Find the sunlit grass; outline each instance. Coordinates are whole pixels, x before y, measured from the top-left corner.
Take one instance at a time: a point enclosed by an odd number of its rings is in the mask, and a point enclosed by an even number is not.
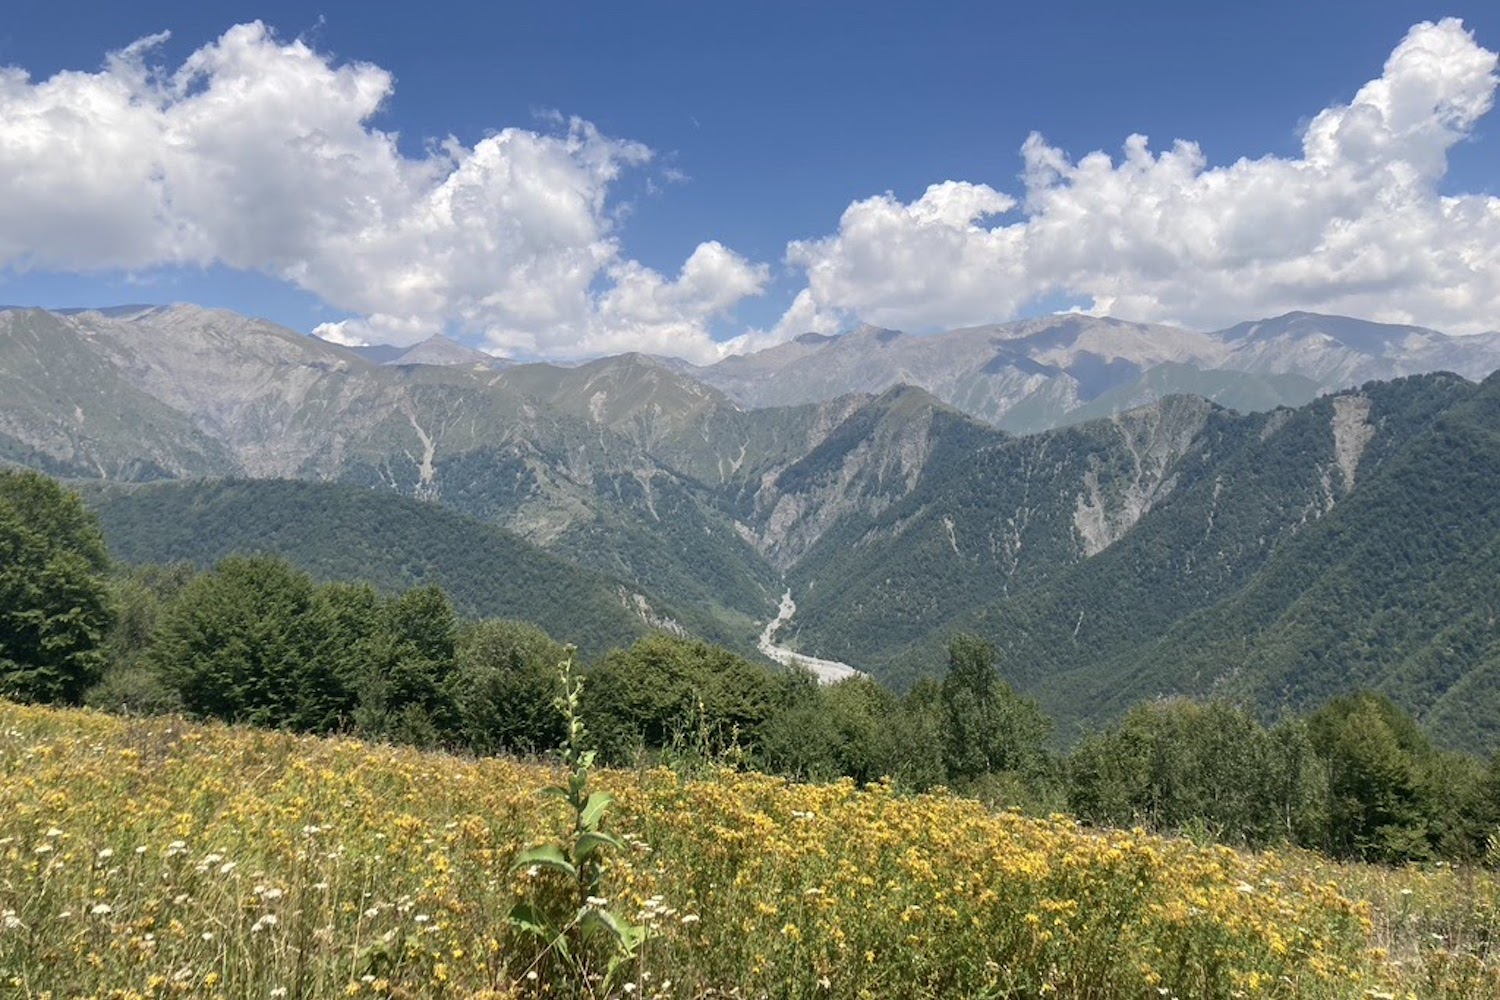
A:
[[[705,781],[649,772],[601,772],[595,779],[619,798],[609,822],[629,847],[605,871],[608,907],[652,927],[640,958],[613,995],[784,997],[1483,997],[1500,995],[1500,960],[1491,951],[1500,888],[1488,873],[1447,869],[1408,871],[1342,866],[1302,853],[1245,854],[1132,832],[1091,833],[1061,818],[1038,822],[944,794],[905,798],[886,786],[796,785],[771,777],[726,773]],[[559,776],[545,767],[160,720],[143,722],[0,703],[0,994],[22,997],[456,997],[591,993],[504,920],[547,874],[507,873],[518,850],[560,834],[566,810],[536,792]]]

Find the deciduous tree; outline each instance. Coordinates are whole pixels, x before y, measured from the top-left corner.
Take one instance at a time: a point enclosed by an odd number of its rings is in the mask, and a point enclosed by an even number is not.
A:
[[[113,618],[105,575],[109,560],[97,521],[77,497],[46,476],[30,471],[0,470],[0,695],[30,701],[76,703],[102,672],[106,657],[102,646]]]

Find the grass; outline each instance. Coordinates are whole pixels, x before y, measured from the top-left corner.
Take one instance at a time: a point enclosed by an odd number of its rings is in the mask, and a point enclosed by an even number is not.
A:
[[[611,997],[716,997],[1421,998],[1500,996],[1500,956],[1493,951],[1500,885],[1488,872],[1444,868],[1399,870],[1339,865],[1303,852],[1246,854],[1133,832],[1089,832],[1065,820],[989,813],[973,801],[941,794],[904,797],[888,786],[797,785],[765,776],[729,773],[697,781],[658,771],[596,773],[595,781],[618,798],[607,823],[628,849],[613,853],[602,882],[608,908],[651,929],[632,966],[611,980]],[[559,891],[546,871],[509,870],[520,850],[565,834],[566,805],[536,794],[561,772],[535,763],[482,760],[168,720],[139,721],[0,703],[0,995],[30,998],[520,997],[605,995],[588,962],[564,964],[505,919],[516,903]]]

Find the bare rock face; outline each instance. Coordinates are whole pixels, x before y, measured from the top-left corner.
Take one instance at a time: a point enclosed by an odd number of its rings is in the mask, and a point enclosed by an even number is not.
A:
[[[1452,371],[1471,380],[1480,380],[1500,367],[1500,336],[1490,334],[1460,338],[1416,326],[1372,322],[1345,317],[1296,312],[1272,319],[1240,324],[1215,334],[1231,348],[1225,366],[1248,372],[1298,373],[1315,379],[1327,390],[1357,386],[1363,382],[1436,371]]]
[[[495,357],[469,347],[440,334],[437,334],[390,358],[379,363],[389,365],[405,366],[414,365],[443,366],[476,366],[481,369],[503,368],[511,363],[507,360]]]
[[[1091,557],[1114,543],[1175,487],[1175,477],[1169,473],[1175,462],[1191,448],[1212,410],[1208,402],[1191,397],[1176,397],[1159,405],[1147,406],[1112,418],[1110,422],[1117,434],[1126,463],[1123,468],[1105,470],[1096,466],[1085,473],[1082,488],[1075,500],[1074,522],[1084,554]]]
[[[370,367],[341,349],[268,323],[228,312],[184,305],[153,309],[125,319],[87,312],[71,318],[81,335],[135,388],[175,411],[186,415],[202,431],[233,451],[247,474],[258,476],[290,476],[329,446],[329,433],[307,417],[313,411],[339,412],[345,436],[361,409],[373,417],[393,402],[368,375]]]
[[[1085,316],[1060,316],[918,336],[869,326],[839,337],[807,337],[751,355],[730,358],[691,373],[747,406],[791,405],[834,398],[849,393],[879,393],[901,384],[919,387],[959,410],[1008,429],[1024,431],[1050,428],[1107,390],[1139,378],[1146,371],[1169,360],[1214,368],[1229,354],[1227,348],[1212,336],[1179,329]]]
[[[32,456],[50,471],[64,475],[126,480],[223,475],[244,471],[233,451],[196,425],[191,417],[166,404],[138,386],[92,338],[80,318],[36,310],[0,310],[0,450]]]
[[[1335,396],[1333,400],[1334,413],[1332,424],[1336,462],[1342,476],[1344,492],[1352,490],[1360,460],[1375,434],[1375,427],[1370,423],[1371,399],[1361,394]]]
[[[838,431],[844,440],[825,439],[794,467],[766,475],[756,496],[758,530],[752,529],[756,549],[778,570],[786,570],[795,564],[834,526],[851,515],[876,516],[915,489],[931,453],[934,416],[941,404],[918,390],[895,390],[868,404],[867,413],[857,415]]]

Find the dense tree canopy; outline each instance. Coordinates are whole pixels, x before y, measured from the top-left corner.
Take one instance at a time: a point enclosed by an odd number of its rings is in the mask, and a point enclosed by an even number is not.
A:
[[[1259,845],[1299,837],[1314,839],[1321,836],[1326,817],[1320,810],[1327,779],[1321,763],[1309,750],[1303,726],[1292,722],[1268,731],[1244,710],[1224,702],[1199,703],[1178,699],[1136,706],[1118,726],[1085,737],[1069,758],[1069,805],[1079,815],[1094,822],[1125,826],[1139,824],[1158,829],[1198,832],[1232,843]]]
[[[949,666],[941,689],[945,712],[944,740],[946,768],[952,781],[972,781],[985,774],[1002,771],[1034,776],[1043,768],[1050,723],[1034,702],[1022,698],[998,676],[995,646],[976,636],[960,633],[949,643]]]
[[[266,557],[234,557],[190,582],[161,621],[152,658],[156,668],[180,693],[184,707],[192,713],[235,721],[305,728],[319,701],[343,699],[337,679],[317,655],[319,645],[309,623],[315,591],[311,580],[282,561]]]
[[[459,631],[455,645],[456,666],[447,686],[458,716],[458,739],[477,753],[539,753],[561,746],[566,733],[563,720],[555,705],[559,692],[558,667],[572,652],[534,626],[519,622],[494,619],[465,624]]]
[[[102,644],[113,619],[105,576],[109,561],[97,520],[74,495],[39,473],[0,469],[0,693],[25,700],[77,702],[102,671],[107,659]]]

